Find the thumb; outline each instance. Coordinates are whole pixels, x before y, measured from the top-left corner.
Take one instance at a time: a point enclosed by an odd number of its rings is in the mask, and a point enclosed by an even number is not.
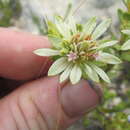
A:
[[[70,83],[65,84],[67,85],[62,86],[59,84],[58,77],[50,77],[48,78],[40,79],[29,83],[22,86],[17,90],[8,96],[4,98],[0,101],[0,125],[2,129],[7,130],[29,130],[27,129],[34,130],[54,130],[58,129],[58,130],[66,128],[79,118],[85,113],[96,107],[100,102],[100,91],[96,91],[89,85],[87,81],[83,80],[79,83],[75,85],[71,85]],[[59,94],[58,88],[61,87],[61,90]]]

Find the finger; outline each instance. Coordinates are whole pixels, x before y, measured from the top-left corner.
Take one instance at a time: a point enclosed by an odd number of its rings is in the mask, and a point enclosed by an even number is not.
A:
[[[24,80],[28,79],[33,78],[39,75],[41,69],[43,69],[42,73],[43,72],[44,74],[46,70],[47,72],[48,66],[49,68],[50,61],[48,58],[36,56],[33,52],[35,49],[42,48],[46,48],[50,47],[50,43],[49,43],[47,38],[42,36],[33,35],[29,33],[14,31],[10,29],[0,28],[0,76],[8,78],[20,80]]]
[[[87,81],[83,80],[79,83],[75,85],[71,85],[70,83],[66,84],[64,87],[59,84],[58,77],[52,77],[50,78],[40,79],[36,81],[28,83],[7,97],[3,99],[2,100],[0,104],[0,110],[1,114],[0,119],[0,124],[1,128],[5,128],[5,130],[15,130],[14,128],[16,128],[20,130],[29,130],[27,129],[34,130],[39,130],[41,129],[46,130],[50,129],[51,130],[61,130],[68,127],[78,119],[84,114],[89,111],[95,108],[100,102],[100,98],[99,93],[98,93],[89,85]],[[61,93],[59,93],[58,88],[59,87],[63,87],[61,91]],[[58,128],[60,129],[55,129]],[[8,128],[9,125],[9,129]]]

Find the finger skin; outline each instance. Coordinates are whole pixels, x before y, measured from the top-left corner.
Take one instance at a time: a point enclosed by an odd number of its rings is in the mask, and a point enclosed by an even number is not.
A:
[[[63,104],[64,104],[60,99],[58,88],[59,87],[61,87],[59,83],[59,78],[57,77],[52,77],[48,78],[40,79],[39,80],[31,82],[22,86],[17,90],[8,96],[4,98],[0,101],[0,130],[29,130],[27,129],[34,130],[62,130],[67,127],[71,125],[75,121],[81,117],[81,116],[75,114],[75,116],[71,117],[65,109]],[[82,88],[83,87],[80,92],[80,94],[78,101],[84,98],[85,98],[81,105],[87,104],[88,105],[90,104],[94,106],[99,103],[99,99],[98,96],[94,90],[88,86],[87,82],[83,80],[82,84]],[[76,106],[76,101],[73,100],[76,107],[80,107],[80,106]],[[73,103],[68,106],[69,107],[73,107]],[[78,96],[76,95],[72,95],[76,98]],[[61,93],[62,95],[62,89],[61,91],[60,95]],[[71,86],[69,87],[73,87],[75,86]],[[89,95],[90,99],[88,97]],[[87,112],[87,107],[86,110]]]
[[[50,44],[47,38],[42,36],[32,35],[33,34],[18,31],[14,31],[10,29],[2,28],[0,28],[0,76],[13,79],[20,80],[25,80],[33,78],[39,75],[41,68],[43,69],[43,66],[46,66],[44,70],[46,72],[50,64],[50,60],[46,57],[41,57],[34,54],[33,53],[34,50],[41,48],[46,48],[50,47]]]
[[[72,109],[66,109],[68,104],[66,98],[62,97],[62,99],[65,103],[61,102],[60,95],[58,87],[64,87],[59,84],[59,77],[51,77],[49,78],[44,78],[31,82],[19,87],[19,89],[4,98],[0,102],[0,130],[29,130],[27,129],[34,130],[56,130],[57,126],[63,130],[63,128],[66,128],[76,120],[79,119],[80,115],[73,117],[69,115],[71,115],[68,111],[72,111]],[[1,47],[0,54],[0,76],[1,76],[13,79],[21,80],[25,80],[33,78],[38,74],[41,69],[48,58],[43,57],[39,57],[33,54],[33,50],[40,48],[46,48],[50,47],[50,45],[47,38],[41,36],[37,36],[22,32],[18,32],[7,29],[0,28],[0,49]],[[80,100],[75,97],[76,101],[72,98],[73,92],[70,92],[68,96],[72,103],[74,100],[74,104],[70,104],[77,107],[76,102],[84,99],[82,103],[88,105],[83,105],[88,107],[91,103],[91,107],[97,105],[99,102],[99,98],[95,91],[92,90],[84,80],[82,86],[83,86],[82,91],[78,91],[80,92],[81,98],[79,95]],[[69,87],[64,91],[69,91]],[[50,61],[47,65],[49,68]],[[47,70],[46,67],[42,69]],[[74,92],[77,94],[78,90]],[[90,100],[88,97],[91,96]]]

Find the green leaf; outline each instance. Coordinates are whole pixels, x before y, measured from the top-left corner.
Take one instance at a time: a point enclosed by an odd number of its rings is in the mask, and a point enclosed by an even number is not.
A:
[[[98,57],[97,60],[97,61],[101,61],[105,63],[112,64],[120,64],[121,62],[121,60],[117,57],[111,54],[107,53],[101,52]]]
[[[121,30],[128,29],[130,28],[130,14],[127,10],[127,12],[123,10],[119,9],[118,11],[118,15],[120,20],[121,26]]]
[[[55,24],[50,21],[47,21],[48,29],[48,34],[58,36],[56,37],[60,37],[60,34]]]
[[[92,35],[92,39],[96,40],[97,39],[104,34],[105,31],[107,30],[111,23],[111,19],[107,19],[105,20],[100,24],[98,26]]]
[[[121,32],[127,35],[130,35],[130,30],[122,30]]]
[[[62,39],[52,35],[48,35],[48,37],[50,41],[52,44],[52,46],[58,49],[62,48],[61,47],[61,45]]]
[[[97,48],[98,50],[101,49],[112,46],[118,43],[118,41],[114,40],[116,41],[112,41],[106,42],[104,43],[99,45]]]
[[[60,83],[61,83],[68,79],[72,69],[73,65],[74,64],[70,64],[60,76]]]
[[[91,34],[95,28],[96,26],[96,17],[92,17],[94,18],[89,19],[85,25],[84,24],[83,30],[83,34],[82,32],[81,37],[83,37],[85,35],[91,35]]]
[[[58,74],[62,72],[66,69],[69,64],[69,62],[67,62],[67,58],[63,57],[59,59],[54,62],[50,68],[48,72],[48,76],[53,76]]]
[[[122,45],[121,50],[126,51],[124,50],[129,50],[130,48],[130,40],[127,41]]]
[[[123,14],[124,14],[123,10],[119,9],[118,10],[118,16],[121,23],[122,23],[124,18],[123,19]]]
[[[85,72],[91,80],[96,81],[94,82],[99,82],[99,78],[97,74],[89,65],[85,64]]]
[[[41,56],[53,56],[60,55],[60,52],[57,50],[46,48],[40,48],[42,49],[38,49],[34,51],[35,54]]]
[[[100,68],[95,65],[91,65],[92,67],[97,73],[105,82],[110,83],[110,80],[106,73]]]
[[[77,65],[75,65],[72,69],[71,73],[70,74],[70,80],[72,84],[75,84],[79,82],[81,78],[82,74],[81,68]]]
[[[129,61],[130,63],[130,52],[128,51],[129,52],[124,52],[121,54],[121,58],[126,61]]]

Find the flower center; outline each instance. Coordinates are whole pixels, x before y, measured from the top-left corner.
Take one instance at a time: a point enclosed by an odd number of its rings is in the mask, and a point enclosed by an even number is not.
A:
[[[73,61],[77,59],[78,57],[78,56],[75,52],[71,52],[67,55],[68,57],[68,61]]]
[[[76,34],[78,35],[73,36],[73,38],[72,38],[70,43],[69,46],[71,46],[68,52],[67,53],[68,61],[74,61],[81,60],[79,61],[83,60],[82,61],[90,60],[94,60],[98,57],[98,53],[97,53],[96,49],[94,49],[97,45],[98,44],[94,41],[92,41],[92,39],[90,35],[88,35],[83,38],[81,38],[80,34]]]

